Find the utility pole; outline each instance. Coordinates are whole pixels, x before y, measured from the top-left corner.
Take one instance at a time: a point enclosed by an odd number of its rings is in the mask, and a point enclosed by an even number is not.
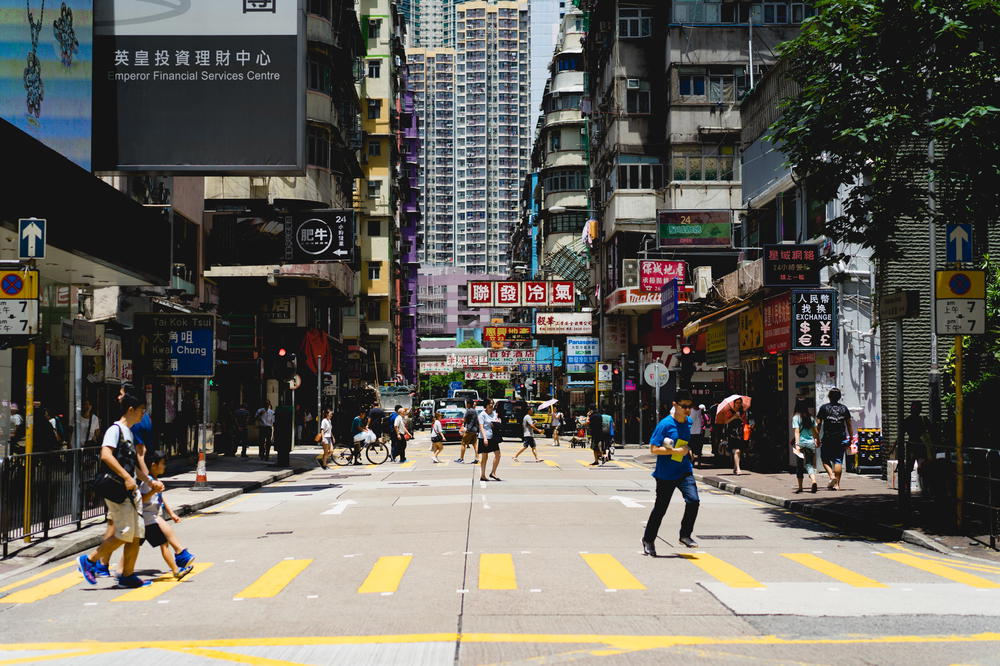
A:
[[[322,359],[322,355],[318,354],[316,358],[317,364],[317,408],[316,417],[318,427],[321,422],[322,410],[322,386],[323,382]]]
[[[621,352],[620,357],[621,396],[620,394],[620,414],[619,429],[621,433],[621,444],[623,448],[626,442],[625,429],[625,409],[626,393],[625,389],[626,379],[626,354]]]

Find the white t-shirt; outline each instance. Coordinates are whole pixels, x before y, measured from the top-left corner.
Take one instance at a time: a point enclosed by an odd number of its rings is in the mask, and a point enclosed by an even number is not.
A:
[[[258,411],[258,417],[260,421],[261,425],[270,427],[274,425],[275,414],[273,409],[268,408],[266,410],[262,408],[262,409]]]
[[[523,432],[523,437],[534,437],[534,432],[531,427],[534,423],[533,419],[530,414],[526,414],[522,420]]]
[[[405,420],[401,414],[397,412],[394,422],[394,427],[397,437],[401,438],[406,431],[405,424]]]
[[[493,438],[493,425],[494,417],[489,414],[485,411],[480,412],[478,416],[481,435],[484,439],[489,440]]]
[[[691,435],[698,435],[702,434],[704,420],[702,410],[695,408],[690,411],[690,417],[692,422],[691,429]]]
[[[558,428],[562,425],[563,421],[563,416],[562,412],[556,412],[552,418],[552,422],[553,428]]]
[[[105,431],[104,437],[102,442],[102,446],[108,447],[116,450],[120,436],[134,445],[134,438],[129,427],[116,422]]]
[[[161,493],[155,493],[148,501],[143,501],[142,506],[142,515],[144,524],[148,525],[154,523],[156,518],[162,515],[163,502]],[[152,491],[152,488],[147,481],[143,481],[139,487],[140,494],[144,495]]]
[[[324,441],[329,442],[332,440],[332,424],[330,420],[326,418],[323,418],[320,426],[322,437]]]
[[[100,434],[100,423],[98,417],[93,413],[87,418],[81,416],[77,419],[77,430],[80,434],[81,442],[92,441],[96,441]]]
[[[432,434],[437,435],[443,436],[443,428],[440,420],[435,420],[432,426]]]

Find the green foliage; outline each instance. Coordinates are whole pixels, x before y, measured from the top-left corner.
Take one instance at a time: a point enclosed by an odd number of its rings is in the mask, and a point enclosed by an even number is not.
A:
[[[771,127],[771,136],[786,154],[798,177],[803,178],[812,199],[833,200],[844,186],[851,186],[841,216],[828,222],[826,232],[832,238],[872,247],[880,258],[899,258],[894,237],[900,220],[992,223],[1000,217],[1000,41],[1000,0],[818,0],[817,15],[805,22],[799,36],[779,47],[801,92],[783,101],[783,116]],[[936,211],[929,210],[929,173],[936,187]],[[936,141],[936,156],[932,166],[927,156],[928,141]]]
[[[464,372],[456,371],[446,375],[431,375],[421,380],[420,395],[425,397],[442,398],[447,396],[450,382],[461,381],[464,388],[478,390],[481,397],[502,397],[505,389],[510,386],[510,381],[464,381]]]
[[[474,338],[467,338],[457,345],[458,348],[483,348],[483,344]]]
[[[964,337],[963,372],[963,383],[966,442],[973,446],[995,447],[1000,435],[1000,422],[986,416],[996,409],[996,402],[1000,392],[1000,261],[988,257],[983,267],[987,271],[986,335]],[[955,355],[953,347],[946,361],[946,377],[954,377]],[[953,385],[944,396],[945,403],[953,410],[955,403],[955,394]]]

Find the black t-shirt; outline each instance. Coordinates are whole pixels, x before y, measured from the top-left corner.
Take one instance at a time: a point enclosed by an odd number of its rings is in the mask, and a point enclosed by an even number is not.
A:
[[[847,423],[851,418],[849,409],[841,403],[827,403],[822,406],[817,414],[817,419],[822,425],[822,438],[824,442],[841,442],[847,438]]]
[[[479,429],[478,413],[475,408],[467,408],[464,414],[464,425],[467,432],[478,433]]]
[[[385,417],[385,411],[378,407],[374,407],[368,411],[368,421],[370,425],[378,428],[382,428]]]
[[[601,413],[599,411],[595,411],[590,414],[588,424],[591,437],[596,438],[602,438],[604,435],[602,417]]]

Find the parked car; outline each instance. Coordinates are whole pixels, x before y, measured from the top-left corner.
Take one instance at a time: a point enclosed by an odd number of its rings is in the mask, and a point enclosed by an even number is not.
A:
[[[497,415],[500,420],[500,432],[502,436],[516,438],[521,436],[522,432],[522,428],[520,422],[520,416],[517,412],[517,403],[508,399],[498,399],[494,401],[494,408]]]
[[[547,410],[539,410],[538,407],[543,401],[532,400],[527,403],[535,408],[533,419],[536,426],[544,432],[544,437],[551,437],[553,428],[552,425],[552,418],[551,413]]]
[[[441,418],[442,430],[445,441],[460,441],[462,436],[461,430],[464,420],[464,409],[448,408],[441,410]]]

